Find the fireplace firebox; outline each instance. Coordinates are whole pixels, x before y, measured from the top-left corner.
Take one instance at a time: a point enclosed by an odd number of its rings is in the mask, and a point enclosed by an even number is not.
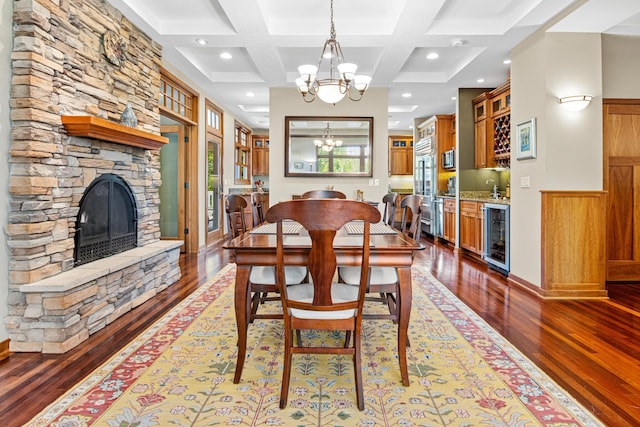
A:
[[[77,218],[76,227],[74,256],[76,265],[80,265],[137,247],[137,210],[135,198],[129,186],[124,179],[114,174],[104,174],[94,180],[86,190],[80,202],[80,208]]]

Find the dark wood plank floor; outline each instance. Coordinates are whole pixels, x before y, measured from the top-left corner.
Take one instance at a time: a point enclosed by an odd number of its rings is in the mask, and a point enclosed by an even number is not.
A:
[[[475,260],[463,255],[458,256],[449,249],[425,240],[426,249],[417,255],[416,262],[429,268],[437,278],[608,426],[640,426],[640,284],[609,285],[611,299],[607,301],[544,301],[527,291],[508,286],[504,277]],[[182,279],[152,300],[142,305],[95,334],[79,346],[63,355],[46,355],[30,353],[14,354],[0,363],[0,418],[4,425],[15,426],[23,424],[110,357],[114,353],[188,295],[228,262],[228,254],[217,245],[200,255],[181,256]]]

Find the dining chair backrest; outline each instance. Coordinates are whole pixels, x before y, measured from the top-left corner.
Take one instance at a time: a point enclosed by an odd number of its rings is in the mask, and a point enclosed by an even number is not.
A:
[[[311,190],[302,194],[301,199],[317,199],[321,198],[340,199],[346,199],[346,195],[340,191],[330,190]]]
[[[311,310],[345,310],[340,304],[333,304],[330,291],[337,263],[334,240],[337,231],[349,221],[358,220],[365,221],[363,240],[363,255],[362,259],[363,271],[368,274],[369,256],[370,249],[369,244],[370,231],[367,223],[377,223],[380,219],[380,211],[371,205],[352,200],[328,199],[298,199],[279,203],[271,207],[266,214],[266,220],[271,223],[277,223],[276,281],[282,293],[284,278],[284,272],[282,220],[294,220],[301,224],[308,232],[311,239],[311,250],[307,265],[314,287],[314,297],[311,303],[290,303],[289,307]],[[362,297],[366,288],[366,283],[364,283]],[[350,308],[357,308],[351,302]]]
[[[246,232],[247,228],[245,220],[245,210],[248,206],[245,198],[239,195],[227,195],[225,198],[225,210],[227,215],[227,219],[229,232],[229,239],[232,239]]]
[[[421,236],[422,203],[422,196],[413,194],[415,195],[410,195],[402,199],[400,207],[403,211],[401,227],[401,232],[417,241],[419,241]]]
[[[397,201],[399,196],[398,193],[390,192],[383,197],[382,201],[384,204],[384,212],[382,218],[384,223],[390,226],[394,226],[394,219],[397,205]]]
[[[251,197],[252,210],[253,226],[254,227],[258,226],[264,222],[264,214],[267,207],[266,204],[266,196],[264,193],[256,192],[252,192]]]

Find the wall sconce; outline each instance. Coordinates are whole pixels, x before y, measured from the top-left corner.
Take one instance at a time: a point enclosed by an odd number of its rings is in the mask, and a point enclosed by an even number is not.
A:
[[[582,110],[588,106],[591,101],[593,97],[590,95],[576,95],[572,96],[562,97],[557,100],[563,107],[570,111],[578,111]]]

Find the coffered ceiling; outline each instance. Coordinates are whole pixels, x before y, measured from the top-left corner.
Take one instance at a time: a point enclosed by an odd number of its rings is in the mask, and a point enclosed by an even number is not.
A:
[[[371,87],[389,87],[389,129],[408,130],[415,117],[452,113],[456,110],[454,97],[459,87],[493,88],[506,81],[509,74],[508,60],[511,49],[538,28],[550,22],[550,31],[611,33],[640,36],[640,0],[334,0],[334,18],[337,37],[347,61],[358,64],[358,72],[372,76]],[[208,91],[213,100],[253,128],[268,128],[269,87],[295,87],[298,65],[317,62],[330,29],[329,0],[108,0],[130,20],[163,46],[163,57]],[[439,55],[438,59],[426,59],[431,51]],[[222,53],[230,53],[231,59],[220,58]]]

